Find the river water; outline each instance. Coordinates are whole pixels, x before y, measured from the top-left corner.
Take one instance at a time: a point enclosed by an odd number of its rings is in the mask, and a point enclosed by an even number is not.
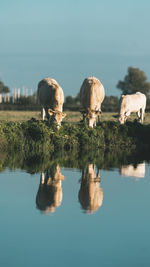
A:
[[[0,175],[0,266],[22,267],[39,266],[104,266],[118,267],[131,266],[150,266],[150,211],[149,207],[150,199],[150,165],[144,161],[134,166],[130,164],[118,168],[106,170],[102,169],[98,170],[95,164],[89,163],[82,169],[64,168],[57,164],[47,170],[33,174],[28,173],[24,170],[5,169]]]

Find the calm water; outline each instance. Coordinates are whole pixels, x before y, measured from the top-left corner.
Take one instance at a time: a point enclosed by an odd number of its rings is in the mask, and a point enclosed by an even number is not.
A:
[[[96,166],[92,164],[88,164],[83,170],[64,168],[60,168],[58,165],[42,173],[32,175],[20,170],[13,171],[7,170],[0,174],[0,267],[11,266],[19,267],[38,266],[117,266],[150,266],[150,210],[149,206],[150,200],[150,176],[149,178],[150,166],[146,163],[141,163],[135,168],[131,165],[112,170],[97,170]]]

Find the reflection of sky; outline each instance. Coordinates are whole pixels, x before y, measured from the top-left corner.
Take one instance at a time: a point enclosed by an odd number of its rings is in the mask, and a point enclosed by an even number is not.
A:
[[[115,95],[121,93],[116,88],[119,79],[123,79],[127,72],[127,66],[137,67],[143,70],[150,80],[149,63],[150,54],[149,50],[150,44],[150,35],[148,29],[150,22],[149,9],[150,11],[150,2],[146,0],[141,1],[137,0],[128,0],[124,1],[114,0],[101,0],[81,0],[62,0],[50,0],[39,1],[31,0],[14,1],[2,0],[1,5],[0,28],[1,39],[0,48],[0,77],[10,88],[26,86],[36,91],[38,81],[47,76],[54,78],[58,81],[63,88],[66,95],[71,95],[76,96],[84,78],[93,74],[101,80],[106,90],[106,95]]]
[[[32,176],[23,172],[11,172],[7,171],[1,174],[0,179],[0,237],[0,247],[1,251],[0,258],[0,266],[7,266],[83,266],[149,266],[150,256],[149,236],[150,232],[149,228],[150,222],[149,204],[150,200],[149,188],[150,184],[149,179],[149,166],[146,164],[146,177],[137,182],[133,179],[127,179],[121,176],[118,170],[112,171],[108,171],[100,170],[101,181],[101,185],[104,195],[103,204],[98,211],[90,215],[86,214],[81,211],[78,199],[78,193],[80,186],[79,180],[81,177],[81,172],[62,169],[61,171],[66,179],[62,182],[63,194],[63,198],[61,206],[51,215],[41,215],[40,211],[36,209],[35,200],[40,181],[40,173]]]

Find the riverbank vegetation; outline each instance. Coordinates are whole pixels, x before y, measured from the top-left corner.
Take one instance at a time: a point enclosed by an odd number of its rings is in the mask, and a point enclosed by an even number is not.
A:
[[[150,125],[143,125],[139,123],[135,120],[134,122],[128,122],[121,126],[119,122],[111,121],[103,121],[98,124],[96,128],[88,128],[86,124],[79,122],[75,124],[66,122],[63,122],[60,130],[58,131],[55,124],[49,125],[48,121],[43,121],[33,118],[29,120],[22,122],[0,122],[0,151],[24,151],[27,153],[35,151],[36,154],[38,150],[39,151],[45,151],[45,153],[60,151],[60,150],[71,151],[75,150],[79,151],[83,150],[87,151],[100,149],[101,150],[107,150],[105,149],[113,150],[120,149],[126,151],[145,150],[149,150],[150,144]]]

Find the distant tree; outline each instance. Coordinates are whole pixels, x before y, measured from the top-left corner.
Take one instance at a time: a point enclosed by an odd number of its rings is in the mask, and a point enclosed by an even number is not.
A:
[[[105,112],[118,112],[119,108],[119,98],[116,96],[105,96],[104,100],[102,104],[102,111]]]
[[[69,104],[73,104],[75,102],[75,98],[71,96],[67,96],[65,100],[66,103]]]
[[[65,98],[64,109],[67,110],[73,110],[71,111],[79,110],[80,108],[80,97],[79,92],[76,97],[68,96]]]
[[[80,94],[78,93],[76,97],[68,96],[66,97],[65,102],[67,104],[78,104],[76,105],[80,104]]]
[[[37,102],[35,98],[35,94],[31,96],[29,96],[25,97],[27,96],[22,96],[17,100],[17,104],[26,105],[33,105]]]
[[[0,82],[0,93],[9,93],[10,91],[8,87],[4,85],[4,84],[1,80]]]
[[[147,83],[147,78],[144,72],[138,68],[129,67],[128,70],[128,74],[125,76],[124,81],[119,81],[117,85],[117,88],[121,89],[123,94],[129,94],[136,93],[138,91],[143,93],[147,95],[148,96],[150,92],[150,84],[148,81]]]

